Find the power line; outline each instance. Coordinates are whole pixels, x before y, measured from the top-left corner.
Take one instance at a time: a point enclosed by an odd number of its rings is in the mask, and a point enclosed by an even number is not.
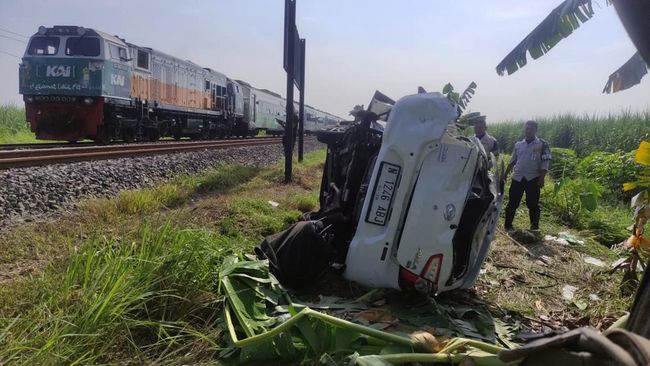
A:
[[[12,40],[18,42],[23,43],[23,44],[27,42],[24,40],[19,39],[8,36],[1,34],[0,33],[0,37],[1,37]]]
[[[1,53],[11,56],[15,57],[19,59],[21,59],[23,58],[19,56],[5,51],[0,50],[0,54]]]
[[[18,33],[2,28],[0,28],[0,31],[4,31],[4,32],[19,36],[25,38],[29,38],[29,36],[26,36],[22,34]]]

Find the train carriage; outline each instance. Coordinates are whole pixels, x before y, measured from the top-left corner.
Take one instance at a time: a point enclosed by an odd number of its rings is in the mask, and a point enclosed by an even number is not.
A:
[[[263,130],[272,135],[279,135],[283,134],[284,128],[282,125],[286,120],[286,101],[278,94],[266,89],[257,89],[253,88],[252,91],[255,97],[255,111],[256,109],[254,124],[256,130]]]

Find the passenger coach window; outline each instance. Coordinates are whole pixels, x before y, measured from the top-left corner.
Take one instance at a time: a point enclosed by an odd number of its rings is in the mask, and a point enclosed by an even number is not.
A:
[[[149,53],[146,52],[141,50],[137,50],[137,67],[147,70],[149,69]]]
[[[57,37],[37,37],[32,39],[28,48],[28,55],[54,55],[57,53],[60,42],[60,39]]]
[[[87,37],[71,37],[66,40],[65,54],[71,56],[87,56],[91,57],[95,56],[99,56],[100,52],[100,43],[99,38]]]

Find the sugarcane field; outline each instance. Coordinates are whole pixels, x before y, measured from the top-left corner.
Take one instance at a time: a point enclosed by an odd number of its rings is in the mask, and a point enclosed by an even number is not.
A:
[[[26,0],[0,3],[0,253],[0,365],[491,365],[650,365],[650,236],[647,232],[650,209],[650,0],[564,0],[476,2],[293,0],[91,2]]]

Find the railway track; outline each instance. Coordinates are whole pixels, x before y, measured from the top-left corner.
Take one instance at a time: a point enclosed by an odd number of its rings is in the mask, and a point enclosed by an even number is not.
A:
[[[80,142],[46,142],[7,144],[0,144],[0,151],[38,149],[61,148],[72,148],[94,146],[121,146],[134,144],[138,143],[129,143],[121,141],[116,141],[105,144],[92,141],[82,141]],[[148,143],[155,144],[176,143],[195,142],[195,140],[184,139],[182,140],[162,139],[157,141]],[[139,144],[145,144],[148,142],[143,142]]]
[[[92,146],[98,145],[97,143],[90,141],[86,142],[78,142],[74,143],[64,142],[40,143],[29,143],[7,144],[0,144],[0,151],[12,150],[33,149],[63,148],[73,147]]]
[[[183,152],[198,151],[202,150],[273,144],[280,144],[283,138],[275,137],[252,138],[206,141],[152,143],[121,145],[108,145],[76,146],[72,147],[68,144],[63,147],[27,149],[17,149],[5,151],[0,151],[0,169],[5,169],[32,166],[93,160],[97,160]]]

